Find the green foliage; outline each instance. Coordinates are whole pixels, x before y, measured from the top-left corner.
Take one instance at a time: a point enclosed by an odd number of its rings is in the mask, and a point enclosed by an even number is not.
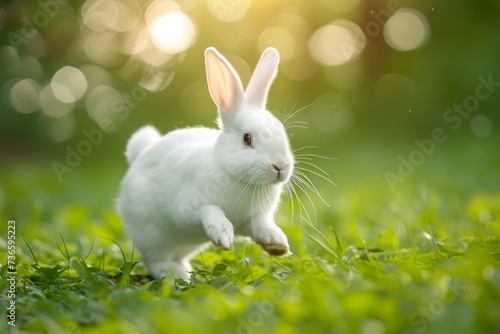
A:
[[[346,193],[349,205],[332,209],[317,204],[318,226],[297,222],[283,228],[289,237],[293,256],[283,259],[269,257],[256,245],[247,241],[237,243],[234,251],[222,252],[212,246],[193,260],[194,270],[191,281],[151,280],[121,226],[118,215],[105,204],[100,210],[80,204],[68,204],[48,213],[32,204],[32,212],[21,213],[8,203],[4,212],[18,213],[17,228],[16,325],[21,331],[55,333],[130,333],[201,332],[236,333],[439,333],[452,331],[456,333],[490,333],[498,330],[500,313],[500,202],[497,192],[482,192],[473,196],[466,187],[459,192],[427,186],[415,199],[400,193],[399,207],[390,199],[395,197],[386,187],[371,195]],[[1,308],[7,307],[7,273],[5,265],[0,272]],[[290,208],[284,205],[278,216],[287,219]],[[82,194],[86,193],[93,184],[80,183]],[[13,181],[20,190],[29,185]],[[36,175],[41,181],[47,176],[40,172]],[[1,248],[7,247],[2,233]],[[23,224],[23,219],[30,219],[30,224]]]

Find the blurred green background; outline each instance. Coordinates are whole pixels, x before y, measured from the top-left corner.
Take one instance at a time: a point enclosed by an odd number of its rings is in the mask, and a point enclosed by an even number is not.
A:
[[[0,2],[0,220],[16,219],[19,273],[25,287],[19,289],[20,318],[34,328],[51,328],[57,316],[74,318],[74,303],[52,307],[52,292],[64,279],[37,285],[38,265],[21,239],[28,241],[46,272],[65,264],[54,245],[69,245],[73,265],[77,256],[84,257],[96,242],[88,263],[97,271],[99,254],[111,254],[107,270],[81,278],[76,266],[66,280],[82,280],[81,288],[56,289],[79,301],[86,293],[91,307],[94,301],[125,307],[101,323],[101,318],[73,320],[82,325],[111,326],[113,319],[133,323],[138,311],[161,324],[166,315],[181,325],[204,330],[205,309],[212,309],[214,299],[221,302],[217,328],[237,328],[237,320],[252,298],[266,300],[276,291],[291,285],[290,300],[276,304],[276,313],[270,319],[286,332],[321,332],[333,328],[351,328],[353,333],[415,332],[421,328],[411,323],[412,314],[432,301],[433,288],[456,278],[469,283],[466,292],[429,326],[429,333],[493,333],[498,327],[500,204],[499,108],[500,104],[500,1],[360,0],[275,1],[241,0],[174,1],[162,0],[72,0],[5,1]],[[111,304],[94,296],[87,277],[103,277],[104,288],[114,291],[116,286],[108,281],[114,271],[126,272],[116,241],[130,255],[131,246],[113,206],[127,167],[123,153],[128,137],[143,124],[153,124],[163,132],[185,126],[215,126],[216,110],[206,86],[203,53],[208,46],[214,46],[234,65],[245,85],[263,50],[272,45],[282,54],[279,74],[271,90],[267,107],[281,119],[301,108],[293,120],[307,122],[309,129],[291,128],[292,147],[336,160],[316,158],[312,162],[328,173],[336,188],[314,173],[309,174],[328,206],[317,195],[300,192],[292,215],[290,201],[285,200],[275,220],[285,227],[295,257],[277,261],[263,255],[256,245],[238,243],[235,252],[219,252],[214,247],[193,261],[195,269],[209,271],[219,262],[228,263],[227,277],[245,270],[240,283],[195,282],[196,289],[170,291],[169,284],[163,284],[160,300],[147,287],[131,290],[125,280],[111,296]],[[299,200],[304,203],[318,231],[300,223]],[[36,302],[37,292],[40,287],[48,300]],[[329,251],[318,239],[336,245]],[[255,297],[247,298],[249,287],[255,288]],[[140,263],[134,270],[146,274]],[[0,238],[0,248],[6,248],[6,241]],[[122,293],[132,297],[124,304]],[[7,225],[0,224],[2,236]],[[247,257],[255,264],[248,268]]]
[[[500,190],[498,143],[499,103],[500,3],[495,1],[271,1],[230,0],[194,1],[89,0],[85,1],[3,1],[0,7],[0,83],[1,93],[0,152],[1,208],[3,216],[28,217],[33,203],[41,206],[42,215],[70,203],[78,202],[96,210],[113,207],[120,180],[127,168],[122,152],[131,133],[143,124],[153,124],[164,132],[180,127],[197,125],[214,126],[216,109],[209,96],[205,80],[203,50],[214,45],[230,60],[246,84],[262,50],[269,46],[277,47],[282,59],[278,76],[271,91],[268,106],[282,120],[291,111],[304,108],[294,119],[308,122],[309,129],[293,129],[293,147],[317,146],[315,153],[337,158],[333,161],[319,159],[315,162],[329,173],[339,188],[333,188],[321,179],[315,180],[327,202],[333,205],[333,214],[345,208],[350,194],[390,190],[390,199],[397,201],[401,194],[416,195],[427,185],[451,189],[462,186],[472,192]],[[435,129],[440,131],[439,142],[433,138]],[[453,108],[465,104],[461,115]]]

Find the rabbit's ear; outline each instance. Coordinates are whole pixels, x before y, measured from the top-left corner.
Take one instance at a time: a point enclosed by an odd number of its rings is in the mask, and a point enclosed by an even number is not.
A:
[[[279,60],[279,54],[277,50],[273,48],[267,48],[263,53],[257,66],[250,80],[245,92],[246,102],[256,105],[264,109],[266,105],[268,92],[272,83],[276,76]]]
[[[244,94],[242,85],[239,77],[232,66],[229,63],[215,48],[210,47],[205,50],[205,63],[208,86],[210,94],[213,100],[219,108],[222,118],[224,119],[226,113],[232,114],[237,111],[237,107],[244,101]]]

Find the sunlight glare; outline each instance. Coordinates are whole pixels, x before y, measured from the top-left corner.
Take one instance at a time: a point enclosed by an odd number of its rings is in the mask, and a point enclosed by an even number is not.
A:
[[[154,44],[161,50],[167,53],[172,54],[183,52],[194,44],[197,36],[196,28],[192,20],[185,14],[179,11],[172,11],[159,18],[151,27],[151,32]]]

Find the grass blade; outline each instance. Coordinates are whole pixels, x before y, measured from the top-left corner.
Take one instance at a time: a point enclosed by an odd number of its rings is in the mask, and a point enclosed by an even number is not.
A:
[[[28,248],[34,260],[36,265],[39,267],[39,264],[35,255],[32,249],[28,243],[24,238],[23,240]]]

